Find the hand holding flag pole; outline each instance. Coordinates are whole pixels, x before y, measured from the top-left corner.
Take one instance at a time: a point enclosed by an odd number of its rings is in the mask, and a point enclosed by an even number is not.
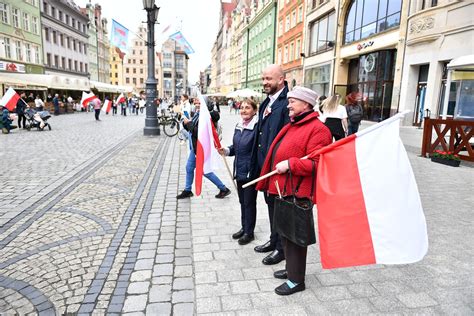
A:
[[[215,148],[219,150],[220,148],[221,150],[222,146],[220,142],[218,134],[215,127],[214,126],[211,121],[212,130],[213,134],[214,144]],[[233,184],[235,189],[237,190],[237,187],[233,178],[233,176],[227,161],[224,154],[221,154],[222,159],[223,157],[224,163],[225,165],[231,180]]]

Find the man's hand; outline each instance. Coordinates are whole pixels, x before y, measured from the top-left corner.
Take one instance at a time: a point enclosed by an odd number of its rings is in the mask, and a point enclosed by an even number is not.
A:
[[[190,122],[190,120],[185,117],[183,119],[183,124],[186,124]]]
[[[287,160],[283,160],[285,161],[282,161],[277,164],[276,163],[275,169],[276,169],[278,174],[282,174],[288,171],[289,169],[289,161]]]

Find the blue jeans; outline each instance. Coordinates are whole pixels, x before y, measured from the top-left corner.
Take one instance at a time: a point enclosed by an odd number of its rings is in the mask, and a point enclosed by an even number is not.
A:
[[[348,135],[349,135],[357,133],[360,125],[360,123],[354,124],[353,124],[349,122],[348,127]]]
[[[191,191],[192,186],[194,178],[194,172],[196,165],[196,157],[193,150],[191,150],[187,161],[186,168],[186,179],[185,190],[187,191]],[[219,188],[219,190],[224,190],[227,188],[226,187],[218,177],[212,172],[210,173],[205,174],[203,175]]]

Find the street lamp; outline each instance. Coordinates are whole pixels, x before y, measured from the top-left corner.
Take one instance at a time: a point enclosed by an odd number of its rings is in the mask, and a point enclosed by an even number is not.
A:
[[[157,81],[155,77],[155,55],[154,50],[155,42],[154,38],[155,22],[157,21],[159,10],[160,8],[155,5],[155,0],[143,0],[143,4],[144,8],[147,12],[147,49],[148,61],[148,76],[145,84],[146,88],[146,100],[147,102],[144,135],[148,135],[152,136],[156,135],[160,135],[157,113],[157,106],[156,102],[157,96]]]

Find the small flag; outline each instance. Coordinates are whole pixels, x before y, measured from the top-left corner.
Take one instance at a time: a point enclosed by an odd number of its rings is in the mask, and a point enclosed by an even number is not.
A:
[[[122,103],[126,101],[125,98],[124,94],[122,92],[117,98],[115,104],[118,105],[120,103]]]
[[[173,39],[174,40],[183,47],[183,51],[187,54],[191,54],[195,52],[194,50],[189,43],[184,37],[180,30],[177,32],[172,34],[169,38]]]
[[[0,101],[0,103],[8,109],[8,111],[12,112],[15,109],[17,101],[21,98],[20,97],[13,88],[10,87],[6,92]]]
[[[86,108],[88,103],[95,99],[98,99],[94,94],[93,92],[87,93],[83,91],[82,95],[81,102],[80,102],[83,107]]]
[[[112,45],[116,46],[118,48],[122,51],[127,51],[128,45],[128,38],[129,30],[125,27],[116,21],[112,19],[112,23],[111,36],[110,40]]]
[[[403,114],[399,114],[393,117],[332,144],[317,151],[320,155],[317,180],[317,202],[321,260],[323,268],[335,268],[374,264],[405,264],[420,261],[428,251],[428,240],[426,222],[415,178],[407,154],[399,136],[399,121]]]
[[[202,190],[202,181],[203,175],[213,172],[213,167],[221,165],[220,164],[219,154],[216,148],[216,141],[213,131],[213,125],[210,113],[204,99],[201,94],[199,94],[200,106],[198,122],[198,132],[196,154],[196,174],[195,185],[196,195],[199,196]],[[218,137],[217,142],[219,142]]]
[[[104,103],[101,110],[108,114],[110,111],[112,104],[113,103],[109,100],[107,98],[104,102]]]

